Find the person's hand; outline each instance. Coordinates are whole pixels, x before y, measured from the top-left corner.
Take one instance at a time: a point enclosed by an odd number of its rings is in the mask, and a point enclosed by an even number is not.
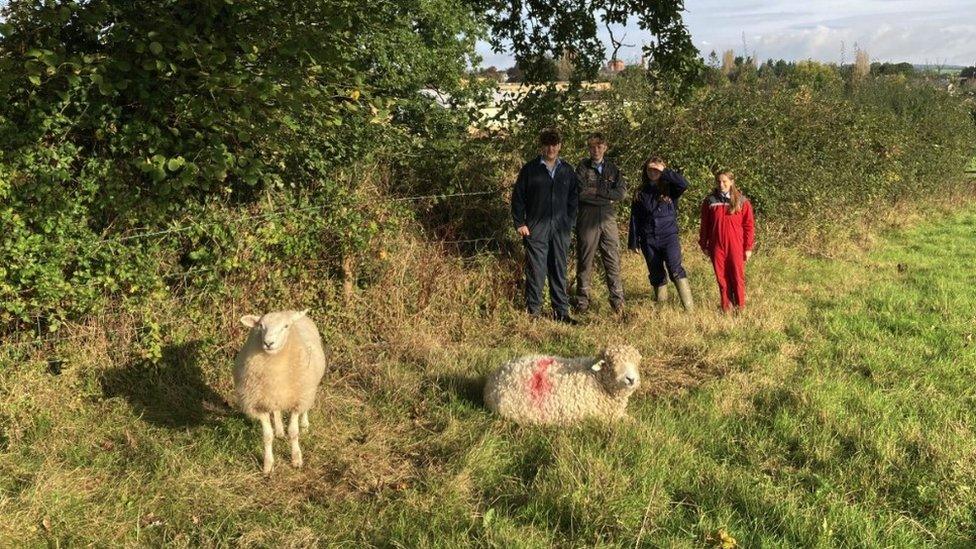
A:
[[[666,164],[663,162],[652,162],[648,164],[649,169],[654,169],[659,171],[662,172],[666,169]]]
[[[746,251],[745,252],[745,260],[747,263],[750,259],[752,255],[752,250],[748,250]]]
[[[517,232],[520,236],[524,237],[528,237],[530,235],[530,231],[528,227],[524,225],[517,228]]]

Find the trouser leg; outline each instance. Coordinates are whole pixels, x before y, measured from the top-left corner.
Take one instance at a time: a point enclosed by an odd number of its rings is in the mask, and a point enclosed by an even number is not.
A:
[[[624,296],[620,268],[620,245],[619,232],[615,216],[614,217],[612,209],[601,224],[600,239],[600,251],[604,268],[610,303],[616,310],[623,306]]]
[[[729,310],[731,306],[731,302],[729,298],[727,279],[727,268],[726,253],[723,247],[715,247],[712,251],[712,262],[719,289],[721,306],[723,310]]]
[[[566,287],[567,253],[569,245],[570,235],[556,233],[551,235],[548,245],[547,261],[550,296],[554,312],[558,315],[568,315],[569,305]]]
[[[746,300],[744,270],[744,257],[741,249],[730,251],[728,260],[729,266],[729,285],[732,292],[732,303],[740,310],[745,308]]]
[[[594,260],[600,239],[601,228],[598,208],[582,208],[579,213],[576,229],[577,241],[577,256],[576,287],[577,305],[584,310],[589,304],[589,292]]]
[[[662,248],[664,253],[665,263],[670,278],[674,283],[679,279],[686,278],[687,274],[682,265],[682,256],[680,246],[680,242],[676,234],[671,240],[670,238]]]
[[[666,275],[664,263],[665,257],[664,250],[651,244],[645,243],[642,249],[648,269],[649,275],[649,279],[651,286],[657,288],[666,284]]]
[[[522,238],[526,253],[525,260],[525,295],[526,309],[529,314],[539,314],[542,303],[542,295],[547,269],[547,258],[549,249],[548,242],[535,240],[528,238]]]

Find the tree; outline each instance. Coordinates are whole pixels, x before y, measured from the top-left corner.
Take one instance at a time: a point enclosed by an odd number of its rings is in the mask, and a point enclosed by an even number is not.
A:
[[[915,70],[914,66],[910,63],[905,62],[897,63],[883,62],[885,63],[876,62],[871,64],[871,73],[878,75],[901,75],[910,76],[914,74]]]
[[[721,69],[723,74],[727,76],[731,75],[735,69],[736,65],[736,57],[733,50],[729,49],[724,52],[722,58],[722,62]]]
[[[518,83],[523,82],[524,78],[524,74],[521,68],[517,65],[507,68],[505,72],[508,78],[508,82]]]
[[[853,68],[853,75],[855,80],[860,80],[867,76],[871,70],[871,65],[869,55],[863,50],[859,48],[856,51],[855,60]]]
[[[524,70],[526,79],[533,82],[545,82],[543,60],[559,58],[565,50],[572,51],[574,56],[574,79],[588,79],[596,76],[606,57],[606,49],[597,36],[598,18],[606,25],[625,25],[630,17],[636,17],[640,28],[651,33],[655,39],[645,46],[645,54],[660,74],[675,78],[684,86],[697,79],[701,69],[700,59],[682,19],[683,2],[679,0],[591,0],[583,2],[572,0],[555,0],[548,2],[524,2],[517,0],[474,0],[477,13],[483,13],[489,30],[489,41],[496,51],[511,51]]]
[[[718,69],[720,66],[719,60],[716,51],[712,50],[709,54],[707,64],[707,66],[713,68]]]
[[[506,73],[499,70],[493,65],[475,72],[477,76],[483,78],[491,80],[500,83],[508,80]]]
[[[976,78],[976,65],[964,68],[960,71],[960,77],[966,79],[971,79]]]

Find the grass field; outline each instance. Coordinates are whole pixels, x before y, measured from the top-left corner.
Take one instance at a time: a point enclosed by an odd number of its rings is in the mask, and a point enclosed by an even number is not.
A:
[[[141,362],[123,350],[127,341],[113,330],[36,355],[0,354],[0,546],[35,545],[307,546],[617,546],[944,547],[976,544],[976,416],[973,264],[976,215],[955,213],[864,241],[858,249],[827,259],[759,248],[749,269],[750,310],[735,318],[719,316],[712,275],[689,241],[684,249],[699,308],[687,316],[674,303],[656,309],[650,301],[641,259],[628,254],[624,270],[630,311],[624,322],[611,321],[605,303],[578,328],[525,320],[508,301],[487,301],[484,295],[511,294],[511,278],[480,275],[454,281],[423,305],[369,319],[364,334],[339,332],[340,321],[324,322],[334,357],[304,444],[306,467],[298,471],[288,466],[286,441],[275,442],[279,465],[270,479],[260,475],[260,427],[231,410],[230,362],[244,335],[233,307],[204,323],[198,312],[168,329],[160,362]],[[520,428],[487,414],[480,401],[480,376],[514,355],[534,350],[573,355],[593,352],[611,338],[635,343],[645,357],[642,386],[631,404],[631,421],[609,426],[590,424],[574,429]],[[396,289],[362,299],[399,299]]]

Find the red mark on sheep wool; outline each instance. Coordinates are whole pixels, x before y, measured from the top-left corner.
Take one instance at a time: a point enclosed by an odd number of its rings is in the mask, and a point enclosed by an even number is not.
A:
[[[547,374],[548,368],[556,361],[552,358],[543,358],[536,361],[536,368],[532,376],[529,381],[529,393],[534,405],[537,407],[541,406],[543,400],[552,391],[552,383],[549,379]]]

